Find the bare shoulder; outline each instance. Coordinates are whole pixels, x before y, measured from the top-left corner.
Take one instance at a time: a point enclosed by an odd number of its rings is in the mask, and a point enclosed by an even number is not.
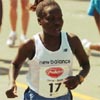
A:
[[[71,48],[73,52],[74,53],[77,48],[81,46],[81,42],[79,38],[76,34],[72,33],[68,33],[67,36],[68,34],[68,40]]]
[[[74,41],[77,40],[79,40],[79,38],[76,34],[72,33],[68,33],[68,38]]]
[[[23,54],[30,59],[33,54],[35,51],[34,39],[30,39],[24,43],[20,45],[19,50],[20,53]]]
[[[77,35],[72,33],[68,33],[68,39],[70,43],[72,43],[76,44],[80,43],[80,39]]]

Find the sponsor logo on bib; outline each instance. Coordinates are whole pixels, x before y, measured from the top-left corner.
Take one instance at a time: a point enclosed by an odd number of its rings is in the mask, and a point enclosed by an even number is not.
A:
[[[54,68],[50,68],[46,70],[46,74],[51,77],[53,78],[57,78],[63,74],[64,70],[62,68],[58,67],[52,67]]]

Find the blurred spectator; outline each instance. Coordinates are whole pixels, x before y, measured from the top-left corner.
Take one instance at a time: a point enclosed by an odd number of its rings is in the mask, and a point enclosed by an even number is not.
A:
[[[81,41],[86,52],[88,56],[90,56],[92,51],[95,51],[100,52],[100,43],[93,43],[87,40],[88,39],[84,39]]]
[[[8,46],[13,46],[15,43],[15,41],[17,37],[16,31],[17,17],[17,10],[18,0],[10,0],[10,17],[11,31],[8,38],[7,43]],[[22,24],[22,32],[20,36],[21,43],[22,42],[23,42],[27,40],[26,34],[28,26],[29,18],[29,12],[27,8],[29,1],[30,0],[20,0],[21,4],[22,14],[21,20]]]

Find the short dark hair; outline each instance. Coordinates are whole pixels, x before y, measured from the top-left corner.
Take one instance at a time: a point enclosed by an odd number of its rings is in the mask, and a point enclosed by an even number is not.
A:
[[[56,2],[53,0],[44,0],[42,1],[37,5],[36,12],[37,17],[41,18],[44,17],[44,13],[43,12],[45,7],[48,6],[52,6],[52,5],[56,6],[60,9],[61,9],[57,2]]]

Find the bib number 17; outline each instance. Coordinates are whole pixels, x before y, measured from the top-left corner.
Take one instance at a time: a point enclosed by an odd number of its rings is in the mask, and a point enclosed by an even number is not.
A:
[[[58,92],[61,86],[61,83],[51,83],[49,84],[50,88],[50,93],[57,92]]]

